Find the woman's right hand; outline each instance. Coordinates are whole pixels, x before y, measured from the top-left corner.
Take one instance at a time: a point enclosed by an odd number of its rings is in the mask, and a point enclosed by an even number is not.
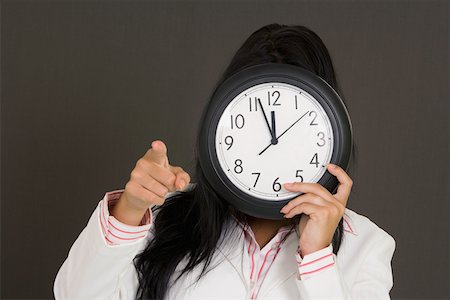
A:
[[[190,175],[179,166],[170,166],[167,155],[167,149],[165,145],[162,141],[157,140],[152,142],[151,147],[142,158],[137,161],[135,168],[131,172],[130,179],[125,186],[125,189],[118,202],[113,208],[110,214],[123,223],[138,226],[148,208],[152,205],[160,205],[164,204],[166,193],[181,190],[189,184],[190,180]]]

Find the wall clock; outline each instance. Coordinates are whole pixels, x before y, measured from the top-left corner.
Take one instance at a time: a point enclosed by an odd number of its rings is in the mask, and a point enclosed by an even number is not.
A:
[[[270,219],[283,219],[283,214],[278,211],[288,202],[302,193],[291,193],[282,187],[283,183],[295,181],[306,182],[317,182],[333,193],[338,183],[337,179],[326,170],[325,163],[333,163],[347,169],[353,143],[351,122],[344,103],[334,89],[322,79],[313,73],[294,65],[277,63],[266,63],[248,67],[232,75],[220,84],[214,92],[209,105],[203,114],[198,137],[199,161],[208,181],[217,193],[242,212],[256,217]]]

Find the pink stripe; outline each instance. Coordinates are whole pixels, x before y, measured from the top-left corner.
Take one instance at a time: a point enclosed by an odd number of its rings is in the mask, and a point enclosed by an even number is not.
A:
[[[252,240],[250,240],[250,242],[248,250],[248,254],[250,255],[250,252],[252,244]]]
[[[115,245],[115,243],[110,240],[105,236],[105,238],[109,243],[111,245]]]
[[[106,228],[103,218],[102,219],[103,214],[104,213],[100,212],[100,222],[103,232],[104,236],[105,234],[105,237],[108,231]],[[103,206],[103,202],[101,202],[100,210],[102,211]]]
[[[145,237],[145,235],[132,238],[124,238],[117,236],[114,234],[109,230],[108,232],[113,236],[116,238],[120,239],[121,240],[136,240],[140,238]]]
[[[252,266],[251,270],[250,279],[254,278],[253,277],[254,265],[254,254],[256,250],[256,244],[255,242],[254,252],[253,250],[252,257]]]
[[[314,273],[329,267],[335,264],[333,263],[335,262],[331,263],[320,268],[312,271],[301,273],[299,274],[301,275],[305,275]]]
[[[115,226],[114,226],[112,222],[108,220],[108,223],[115,229],[121,232],[128,234],[135,234],[145,232],[149,231],[148,230],[134,231],[136,232],[130,231],[125,231],[120,229]]]
[[[120,190],[116,191],[113,191],[106,194],[109,196],[113,196],[114,195],[121,194],[125,191],[123,190],[118,191]]]
[[[319,258],[307,263],[301,264],[303,263],[299,263],[299,267],[303,267],[314,263],[321,260],[331,256],[334,254],[331,253],[329,254]]]
[[[346,223],[349,228],[351,233],[353,233],[353,230],[348,221],[344,218],[343,219],[345,223]]]
[[[258,273],[257,281],[258,281],[261,271],[262,271],[266,261],[268,255],[273,249],[271,248],[266,254],[264,258],[264,260],[262,265]]]

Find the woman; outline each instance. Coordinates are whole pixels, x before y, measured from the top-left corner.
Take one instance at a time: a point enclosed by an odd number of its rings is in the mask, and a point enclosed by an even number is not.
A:
[[[55,280],[54,291],[56,299],[92,299],[96,298],[133,299],[314,299],[320,298],[347,299],[388,299],[392,283],[391,259],[396,245],[392,237],[366,218],[345,208],[353,181],[341,167],[329,164],[326,169],[340,181],[336,193],[332,194],[318,184],[304,183],[284,184],[285,189],[305,193],[291,201],[282,209],[286,220],[268,220],[251,217],[238,211],[216,193],[207,182],[198,163],[196,170],[196,184],[190,184],[190,176],[181,168],[169,164],[166,145],[161,141],[154,141],[151,147],[137,163],[124,189],[106,193],[91,216],[89,222],[73,245]],[[306,27],[272,24],[263,27],[252,34],[238,50],[218,84],[234,73],[248,66],[270,62],[293,64],[310,70],[325,80],[339,92],[331,59],[325,46],[319,37]]]

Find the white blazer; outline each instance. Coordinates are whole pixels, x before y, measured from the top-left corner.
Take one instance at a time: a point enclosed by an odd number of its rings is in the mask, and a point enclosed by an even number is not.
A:
[[[335,264],[311,277],[301,280],[295,258],[298,242],[298,237],[294,230],[288,237],[283,247],[268,272],[258,294],[258,299],[272,300],[293,299],[390,299],[389,292],[393,284],[391,261],[395,247],[394,239],[367,218],[346,208],[344,223],[346,227],[340,249],[337,256],[333,255]],[[152,238],[152,226],[146,238],[136,242],[120,245],[108,245],[102,232],[99,217],[100,202],[85,227],[72,246],[66,259],[58,272],[54,282],[54,295],[56,299],[134,299],[138,285],[137,273],[131,260],[145,248],[147,240]],[[224,243],[216,252],[206,275],[197,281],[201,265],[191,273],[181,278],[170,288],[165,299],[169,300],[208,299],[250,299],[250,261],[241,238],[242,245],[232,247]],[[182,269],[183,260],[176,270],[175,275]]]

